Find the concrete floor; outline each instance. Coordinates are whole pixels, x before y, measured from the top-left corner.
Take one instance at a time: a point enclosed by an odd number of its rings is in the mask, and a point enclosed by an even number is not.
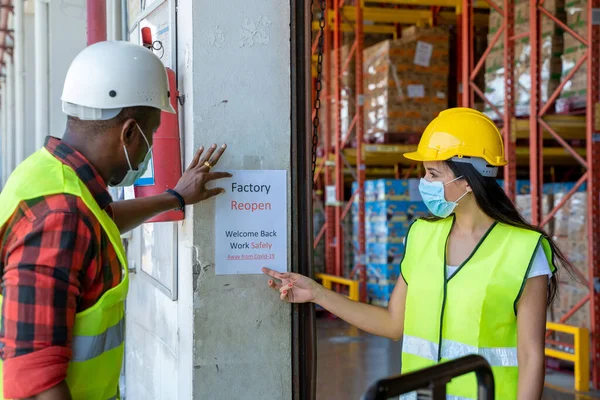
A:
[[[318,318],[318,347],[317,400],[350,400],[359,399],[370,383],[381,378],[399,373],[401,348],[400,343],[366,334],[338,319]],[[575,399],[579,400],[600,399],[600,394],[575,395],[568,388],[573,388],[573,381],[571,376],[551,372],[546,378],[547,386],[544,393],[543,400],[558,400]]]

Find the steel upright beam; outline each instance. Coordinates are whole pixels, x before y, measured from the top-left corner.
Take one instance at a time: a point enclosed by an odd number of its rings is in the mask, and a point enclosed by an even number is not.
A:
[[[597,286],[600,280],[600,167],[597,160],[600,156],[600,133],[598,116],[595,112],[600,102],[600,81],[599,77],[600,63],[600,21],[594,21],[593,16],[600,14],[600,0],[588,0],[587,10],[588,26],[588,42],[587,51],[588,57],[587,84],[586,130],[587,136],[587,161],[589,169],[588,180],[588,235],[589,279],[592,338],[592,381],[595,389],[600,389],[600,294]]]
[[[589,295],[584,298],[560,319],[561,324],[566,322],[570,316],[588,300],[590,304],[592,339],[592,381],[594,388],[600,389],[600,294],[598,288],[600,281],[600,203],[600,169],[596,163],[600,156],[600,131],[595,110],[600,100],[600,78],[598,74],[600,67],[600,31],[599,22],[593,20],[594,10],[600,10],[600,0],[588,0],[587,9],[588,20],[587,41],[566,25],[561,26],[566,33],[573,36],[587,47],[583,57],[550,96],[548,101],[544,106],[539,102],[540,80],[540,18],[541,14],[554,19],[539,0],[531,0],[530,8],[531,78],[532,83],[530,113],[530,172],[532,200],[532,223],[544,226],[568,200],[585,180],[587,183],[587,192],[588,204],[587,211],[588,233],[588,277]],[[586,160],[577,159],[587,170],[572,190],[567,193],[563,199],[542,221],[541,200],[543,181],[543,161],[541,156],[542,144],[541,128],[545,129],[567,151],[575,156],[576,152],[543,118],[558,97],[566,83],[585,62],[587,62],[586,137]]]
[[[343,250],[344,242],[342,220],[342,209],[341,204],[344,194],[344,167],[342,158],[343,154],[343,143],[341,131],[341,82],[340,82],[342,66],[341,59],[342,36],[341,29],[341,13],[344,0],[335,0],[335,7],[334,11],[335,19],[334,42],[334,76],[335,108],[335,182],[336,189],[335,208],[335,275],[341,276],[343,264]]]
[[[461,7],[462,16],[460,28],[461,28],[461,47],[460,54],[461,52],[462,82],[462,99],[461,103],[462,107],[472,107],[471,97],[470,78],[472,67],[470,53],[471,46],[469,44],[473,39],[470,28],[472,21],[473,8],[472,5],[472,0],[462,0],[462,9]]]
[[[365,199],[364,186],[366,174],[363,158],[364,126],[364,100],[363,73],[363,50],[364,46],[363,27],[363,6],[361,0],[357,0],[356,9],[356,29],[355,33],[356,47],[355,59],[356,93],[356,116],[357,168],[357,191],[358,221],[358,257],[356,257],[360,283],[360,299],[363,303],[367,300],[366,295],[366,273],[365,224]]]
[[[457,81],[457,107],[463,107],[463,97],[462,93],[464,90],[468,90],[468,86],[466,82],[463,81],[464,77],[463,64],[463,50],[462,46],[463,40],[463,33],[462,29],[463,19],[463,8],[462,2],[460,3],[457,2],[456,15],[456,43],[457,55],[456,59],[457,69],[456,77]]]
[[[326,23],[324,31],[324,79],[324,95],[326,107],[325,108],[325,125],[323,130],[324,140],[324,172],[325,194],[327,195],[327,188],[333,184],[329,159],[332,149],[332,110],[336,107],[332,102],[335,89],[335,85],[332,80],[332,65],[331,61],[332,39],[331,25]],[[325,202],[325,266],[327,274],[333,274],[335,270],[335,254],[334,247],[335,229],[334,225],[335,217],[335,210]],[[332,10],[328,4],[325,17],[329,19],[328,15]]]
[[[529,120],[530,126],[530,175],[531,197],[531,221],[533,225],[539,225],[542,219],[542,213],[541,204],[543,180],[543,162],[541,140],[541,132],[537,116],[540,109],[539,105],[540,99],[539,93],[540,89],[540,70],[539,66],[540,54],[540,26],[539,0],[530,0],[530,10],[529,14],[530,22],[530,41],[531,49],[530,56],[531,60],[530,71],[531,80],[530,101],[530,116]]]

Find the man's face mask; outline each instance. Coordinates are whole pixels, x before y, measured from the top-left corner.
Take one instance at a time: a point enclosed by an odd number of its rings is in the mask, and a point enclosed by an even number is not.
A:
[[[111,185],[118,187],[125,187],[133,185],[140,177],[144,175],[148,167],[149,162],[152,156],[151,147],[144,133],[141,129],[137,123],[135,123],[145,141],[148,148],[148,150],[143,161],[139,165],[137,170],[134,169],[131,163],[129,155],[126,146],[124,145],[124,149],[129,169],[122,181],[117,184]]]

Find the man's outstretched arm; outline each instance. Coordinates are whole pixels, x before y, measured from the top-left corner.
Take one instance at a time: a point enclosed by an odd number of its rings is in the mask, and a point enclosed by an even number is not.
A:
[[[210,172],[210,168],[204,164],[208,162],[212,167],[216,165],[226,148],[225,144],[213,155],[217,145],[213,145],[203,156],[204,148],[199,149],[190,165],[185,171],[174,189],[183,199],[186,205],[192,205],[222,193],[223,189],[219,188],[207,189],[205,185],[214,180],[231,177],[229,173],[217,172]],[[142,198],[116,202],[111,205],[113,218],[120,232],[124,233],[137,227],[153,217],[163,212],[172,210],[180,207],[180,200],[175,196],[168,193],[163,193],[158,195]]]

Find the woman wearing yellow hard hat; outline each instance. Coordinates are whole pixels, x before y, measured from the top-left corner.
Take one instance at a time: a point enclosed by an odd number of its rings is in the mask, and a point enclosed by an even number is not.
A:
[[[418,220],[411,226],[405,240],[405,253],[401,265],[401,279],[394,289],[387,308],[358,303],[324,288],[309,278],[293,273],[279,273],[265,268],[265,273],[281,282],[269,281],[269,286],[280,291],[280,299],[295,303],[314,302],[353,325],[373,334],[402,341],[402,372],[406,373],[470,354],[479,354],[489,362],[494,372],[497,399],[540,399],[543,391],[546,307],[555,297],[557,286],[557,265],[569,269],[570,265],[550,237],[524,220],[496,180],[499,167],[506,165],[502,136],[492,120],[480,112],[466,108],[454,108],[443,112],[429,124],[422,136],[416,152],[404,154],[406,158],[424,163],[426,174],[419,187],[422,197],[433,216]],[[448,399],[477,399],[475,378],[472,374],[453,380],[448,386]],[[417,398],[414,393],[405,398]]]

